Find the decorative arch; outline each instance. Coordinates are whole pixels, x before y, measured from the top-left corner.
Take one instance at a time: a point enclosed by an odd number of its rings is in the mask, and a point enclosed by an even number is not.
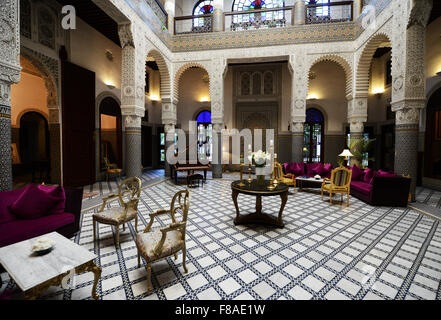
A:
[[[48,114],[44,112],[41,110],[34,108],[26,108],[26,109],[21,111],[17,116],[16,123],[19,124],[20,124],[21,118],[26,114],[30,112],[38,113],[39,114],[46,119],[46,120],[49,124],[49,118]]]
[[[314,60],[308,69],[309,72],[315,64],[325,61],[328,61],[333,62],[337,64],[343,69],[346,76],[346,96],[348,96],[352,95],[353,81],[353,76],[352,68],[349,62],[344,58],[338,55],[331,54],[327,55],[321,56],[320,57]],[[309,82],[310,80],[308,78],[308,85],[307,89],[309,90]]]
[[[363,50],[357,65],[355,89],[355,93],[363,93],[365,94],[369,92],[370,76],[371,63],[376,50],[377,50],[382,43],[387,42],[391,43],[392,48],[392,41],[385,33],[379,33],[375,35],[368,41]],[[392,55],[393,53],[393,47],[392,49]]]
[[[196,67],[200,68],[206,71],[209,77],[209,81],[211,82],[210,71],[209,73],[208,68],[201,63],[197,62],[191,62],[183,65],[179,68],[175,75],[174,80],[174,96],[176,100],[178,100],[179,94],[179,83],[182,76],[187,70],[191,68]],[[210,84],[209,87],[209,95],[211,96]]]
[[[58,101],[57,88],[55,77],[50,70],[48,66],[37,57],[33,55],[31,51],[26,49],[22,47],[20,55],[31,63],[34,67],[38,69],[42,76],[46,86],[47,90],[47,108],[55,108],[59,109]]]
[[[170,75],[169,69],[166,62],[164,58],[160,52],[154,49],[148,52],[147,57],[151,57],[155,59],[156,64],[158,65],[160,76],[160,90],[161,98],[167,97],[171,97],[171,92],[172,94]]]

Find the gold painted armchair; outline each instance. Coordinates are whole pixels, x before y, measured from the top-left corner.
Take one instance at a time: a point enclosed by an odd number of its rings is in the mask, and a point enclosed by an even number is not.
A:
[[[147,264],[147,291],[150,292],[153,288],[151,281],[151,264],[156,261],[174,255],[176,261],[178,252],[182,250],[183,256],[183,266],[185,273],[189,272],[186,266],[186,246],[185,241],[186,227],[191,195],[189,190],[180,191],[174,195],[169,210],[159,210],[150,215],[150,221],[143,233],[138,234],[136,238],[136,244],[138,251],[138,267],[140,267],[141,255]],[[162,215],[169,215],[172,221],[170,225],[166,227],[158,229],[151,229],[154,222],[155,218]],[[179,211],[182,215],[182,220],[177,222],[175,215]]]
[[[331,171],[331,179],[324,178],[321,189],[321,197],[323,201],[323,193],[328,191],[330,199],[330,204],[332,204],[332,198],[333,194],[341,194],[341,201],[343,201],[343,194],[347,194],[347,206],[349,206],[350,189],[350,185],[352,176],[352,171],[342,166]]]
[[[118,190],[118,194],[111,194],[103,199],[103,203],[97,213],[93,214],[93,230],[94,242],[96,239],[97,223],[99,223],[114,226],[116,230],[116,245],[119,246],[119,226],[123,224],[123,230],[125,230],[125,224],[135,219],[135,229],[137,233],[138,215],[138,205],[140,197],[141,187],[141,180],[136,177],[132,177],[125,180],[121,183]],[[104,210],[109,201],[118,199],[121,207],[114,207]]]
[[[107,157],[104,157],[104,162],[106,170],[106,181],[110,180],[109,179],[109,175],[118,175],[119,178],[121,178],[122,169],[118,168],[117,164],[113,163],[114,164],[110,163]]]
[[[290,186],[294,187],[294,189],[296,188],[296,184],[295,175],[290,173],[286,174],[284,174],[283,169],[281,164],[277,162],[275,162],[273,175],[278,181]]]

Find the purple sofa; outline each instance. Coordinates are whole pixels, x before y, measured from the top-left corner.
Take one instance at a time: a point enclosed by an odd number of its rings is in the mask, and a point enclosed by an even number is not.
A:
[[[398,176],[392,173],[388,173],[381,170],[375,172],[369,168],[370,176],[365,178],[367,172],[355,166],[352,168],[353,172],[350,194],[355,197],[369,204],[376,206],[385,206],[406,207],[408,202],[408,197],[410,190],[410,179]],[[323,178],[330,178],[333,167],[330,165],[322,171],[316,167],[321,164],[311,163],[285,163],[283,167],[285,173],[292,173],[297,177],[305,176],[312,177],[318,174]],[[302,182],[303,187],[310,188],[319,188],[318,184]],[[325,166],[321,165],[322,169]]]
[[[9,211],[8,207],[22,194],[24,189],[19,189],[11,191],[0,192],[0,247],[2,247],[48,233],[55,231],[70,239],[79,229],[80,222],[83,188],[64,188],[66,199],[64,213],[47,215],[41,217],[36,219],[19,219]]]

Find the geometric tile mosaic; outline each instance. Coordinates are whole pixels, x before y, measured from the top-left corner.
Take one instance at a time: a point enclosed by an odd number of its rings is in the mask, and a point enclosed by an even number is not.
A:
[[[152,282],[155,289],[147,296],[146,267],[137,268],[137,253],[134,241],[135,232],[133,223],[120,234],[121,248],[115,248],[115,231],[109,226],[100,224],[97,243],[93,243],[91,211],[83,213],[81,232],[72,240],[98,255],[97,263],[103,270],[97,290],[103,300],[136,299],[325,299],[376,299],[441,299],[441,227],[439,221],[407,208],[372,207],[352,197],[349,209],[338,204],[330,206],[328,200],[322,201],[317,193],[301,192],[289,196],[283,217],[285,228],[276,229],[259,226],[234,226],[233,221],[235,211],[231,196],[230,181],[228,177],[221,180],[210,180],[202,187],[193,189],[187,227],[187,260],[188,274],[184,273],[181,253],[176,261],[172,257],[152,264]],[[167,208],[174,193],[184,188],[168,180],[143,190],[139,207],[139,232],[148,222],[148,214],[160,208]],[[71,291],[52,286],[41,299],[91,299],[92,273],[83,273],[76,278],[76,288]],[[263,198],[263,211],[275,213],[280,205],[280,199],[275,197]],[[240,195],[238,201],[242,211],[254,211],[255,197]],[[6,273],[2,273],[3,285],[0,291],[16,288]],[[171,221],[163,217],[155,222],[154,227],[164,226]]]

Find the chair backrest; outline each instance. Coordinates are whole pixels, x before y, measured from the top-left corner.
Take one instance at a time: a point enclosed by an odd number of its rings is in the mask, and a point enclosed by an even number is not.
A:
[[[282,178],[284,174],[283,173],[283,169],[281,164],[277,162],[275,162],[274,165],[274,170],[273,175],[276,179],[280,179]]]
[[[110,169],[110,163],[107,157],[103,157],[104,165],[107,170]]]
[[[182,222],[186,222],[187,220],[190,203],[191,198],[191,194],[189,190],[184,190],[176,193],[173,198],[171,202],[170,209],[172,220],[173,223],[176,223],[175,213],[180,210],[182,214]]]
[[[132,177],[124,180],[119,186],[118,195],[121,205],[125,207],[129,206],[133,208],[133,209],[137,209],[140,197],[141,187],[141,180],[136,177]]]
[[[341,187],[349,187],[351,182],[352,175],[352,171],[342,166],[333,170],[332,169],[331,178],[331,182],[334,186]]]

